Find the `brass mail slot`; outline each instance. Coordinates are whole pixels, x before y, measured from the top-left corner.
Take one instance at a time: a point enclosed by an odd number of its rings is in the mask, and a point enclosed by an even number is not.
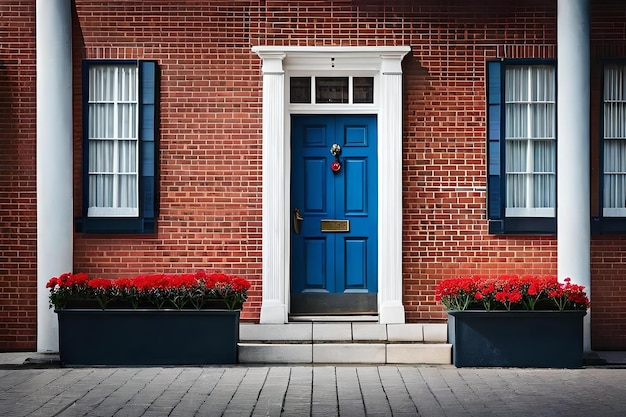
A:
[[[350,224],[350,220],[331,220],[325,219],[321,221],[321,232],[349,232]]]

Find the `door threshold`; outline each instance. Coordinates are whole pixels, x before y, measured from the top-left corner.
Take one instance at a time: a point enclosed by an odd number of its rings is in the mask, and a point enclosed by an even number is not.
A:
[[[378,315],[331,315],[327,316],[319,315],[293,315],[289,317],[289,322],[378,322]]]

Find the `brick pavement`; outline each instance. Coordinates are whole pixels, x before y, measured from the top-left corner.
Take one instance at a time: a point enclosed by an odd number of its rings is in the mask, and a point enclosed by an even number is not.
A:
[[[569,370],[555,369],[458,369],[452,366],[385,366],[249,366],[168,368],[52,368],[44,369],[12,368],[0,369],[0,415],[7,416],[292,416],[553,416],[597,416],[606,417],[626,415],[626,369],[602,367]]]

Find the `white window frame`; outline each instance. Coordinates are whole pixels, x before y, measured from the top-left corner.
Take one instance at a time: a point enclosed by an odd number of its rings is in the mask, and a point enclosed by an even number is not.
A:
[[[604,74],[603,79],[603,139],[602,193],[603,197],[602,202],[602,215],[605,217],[626,217],[626,191],[622,191],[622,195],[625,196],[624,207],[606,207],[607,199],[607,176],[620,176],[624,179],[621,181],[623,187],[626,183],[626,164],[621,171],[607,171],[607,142],[626,141],[626,64],[622,63],[607,64],[603,70]],[[621,90],[619,94],[622,98],[613,98],[607,99],[609,82],[613,82],[613,87],[617,87]],[[620,69],[620,79],[615,78],[609,79],[608,73],[610,69],[616,69]],[[615,116],[615,112],[607,111],[609,107],[619,107],[617,114],[618,121],[610,117]],[[612,124],[612,121],[618,123],[618,125]]]
[[[112,63],[92,64],[89,71],[90,77],[92,68],[103,67],[115,68],[115,72],[113,84],[114,95],[111,101],[99,101],[91,99],[92,95],[89,91],[89,112],[98,104],[113,104],[113,124],[114,130],[113,137],[100,138],[91,136],[92,129],[88,126],[88,143],[99,140],[113,141],[113,168],[109,171],[89,171],[87,176],[102,174],[113,175],[112,206],[108,207],[92,206],[91,196],[92,190],[90,189],[89,205],[87,213],[88,217],[139,217],[139,211],[139,113],[139,68],[136,68],[134,86],[134,100],[122,100],[119,95],[120,71],[122,67],[129,67],[133,65],[126,63],[116,64]],[[119,164],[119,142],[132,140],[136,142],[134,160],[135,172],[121,172]],[[120,105],[135,104],[135,125],[132,137],[122,137],[119,130]],[[135,175],[134,199],[136,203],[135,207],[120,207],[119,195],[120,179],[123,176]],[[92,117],[88,117],[87,124],[91,121]],[[91,88],[92,82],[87,84]]]
[[[536,85],[530,75],[526,86],[528,101],[511,101],[505,100],[505,114],[507,114],[506,106],[510,104],[527,104],[526,119],[526,137],[505,137],[505,146],[509,146],[509,143],[515,141],[524,141],[527,143],[526,150],[526,162],[524,171],[509,171],[505,168],[506,193],[505,197],[505,217],[554,217],[556,212],[556,194],[554,197],[554,207],[534,207],[534,187],[533,183],[535,174],[544,175],[553,175],[554,187],[556,191],[556,169],[552,172],[537,172],[534,168],[535,163],[534,158],[535,144],[544,141],[554,141],[554,166],[556,167],[556,88],[556,69],[554,65],[546,64],[514,64],[505,66],[505,75],[511,68],[520,67],[527,67],[529,68],[543,66],[552,67],[554,79],[553,85],[555,90],[553,93],[554,100],[531,100],[532,96],[532,89]],[[538,104],[542,104],[553,105],[555,108],[553,112],[554,116],[552,131],[555,132],[555,137],[532,137],[533,125],[535,121],[532,116],[533,113],[532,108]],[[511,192],[507,176],[516,174],[525,175],[525,207],[508,207],[509,192]],[[505,131],[509,130],[506,127],[510,122],[507,117],[504,121],[505,125]],[[505,82],[504,88],[506,97],[506,91],[510,86]],[[510,161],[505,160],[505,167]]]

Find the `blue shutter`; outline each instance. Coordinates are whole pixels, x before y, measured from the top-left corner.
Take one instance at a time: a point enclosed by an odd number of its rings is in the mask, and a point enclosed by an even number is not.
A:
[[[139,111],[140,121],[140,204],[140,216],[144,218],[144,233],[151,233],[155,231],[154,222],[157,204],[156,200],[157,188],[156,182],[157,174],[157,159],[156,149],[157,127],[158,94],[157,71],[157,66],[155,62],[141,61],[139,65],[140,75],[140,107]]]
[[[487,155],[488,159],[487,176],[487,208],[490,233],[504,233],[504,197],[503,162],[504,140],[502,132],[503,90],[502,68],[503,66],[501,62],[487,62]]]
[[[78,232],[82,232],[86,231],[86,222],[89,204],[89,174],[88,176],[89,169],[88,165],[89,157],[88,122],[89,124],[89,75],[90,61],[83,61],[82,66],[82,124],[83,128],[82,133],[82,197],[82,216],[75,220],[75,230]]]

